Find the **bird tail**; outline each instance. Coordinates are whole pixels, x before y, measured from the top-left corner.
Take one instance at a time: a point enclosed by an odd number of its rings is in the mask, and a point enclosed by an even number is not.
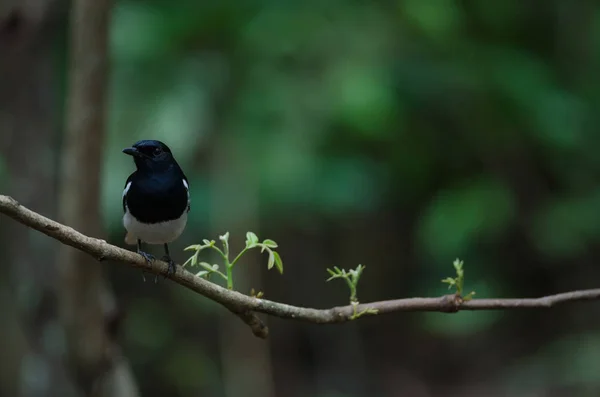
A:
[[[129,245],[134,245],[137,243],[137,239],[130,233],[128,232],[125,237],[125,243]]]

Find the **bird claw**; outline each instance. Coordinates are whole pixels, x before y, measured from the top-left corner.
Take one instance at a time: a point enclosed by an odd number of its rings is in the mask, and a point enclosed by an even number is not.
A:
[[[143,282],[146,282],[145,273],[142,269],[142,278]],[[157,283],[158,277],[156,274],[155,277],[154,282]]]
[[[151,261],[155,259],[153,255],[147,253],[140,250],[138,250],[138,254],[139,254],[145,259],[149,266],[150,264],[151,266]]]
[[[167,262],[168,266],[167,273],[166,271],[165,278],[175,273],[176,269],[176,263],[167,255],[166,255],[160,259],[164,260],[163,261]],[[138,250],[138,254],[140,254],[146,261],[149,265],[151,265],[151,261],[155,259],[156,258],[152,255],[147,253],[140,250]],[[145,280],[144,273],[142,270],[142,275],[145,282]],[[157,281],[157,277],[155,277],[155,284]]]
[[[168,266],[167,272],[166,273],[165,278],[175,273],[176,267],[176,263],[167,255],[166,255],[161,259],[166,262],[167,262]]]
[[[153,255],[147,253],[140,250],[138,250],[138,254],[139,254],[145,259],[149,266],[151,265],[151,261],[155,259]],[[142,270],[142,276],[143,282],[146,282],[145,273],[143,269]]]

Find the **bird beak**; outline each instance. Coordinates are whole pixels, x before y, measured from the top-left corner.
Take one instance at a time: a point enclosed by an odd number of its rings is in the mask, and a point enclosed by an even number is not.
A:
[[[128,155],[130,155],[134,157],[140,157],[138,158],[146,157],[141,152],[134,147],[130,147],[122,150],[122,152]]]

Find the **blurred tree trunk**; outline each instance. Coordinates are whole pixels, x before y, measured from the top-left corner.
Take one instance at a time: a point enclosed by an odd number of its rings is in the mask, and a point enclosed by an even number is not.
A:
[[[14,0],[0,2],[0,170],[5,168],[6,174],[0,171],[0,190],[13,196],[23,204],[47,216],[53,217],[56,213],[56,168],[60,102],[58,89],[60,76],[56,59],[56,44],[61,32],[60,25],[66,18],[66,8],[55,1],[22,2]],[[26,396],[72,396],[74,392],[71,382],[61,363],[61,336],[57,325],[53,294],[54,277],[56,268],[54,258],[56,244],[21,225],[3,219],[0,223],[3,263],[0,267],[0,352],[0,395],[9,397]]]
[[[60,221],[88,235],[100,237],[102,233],[101,219],[99,209],[101,164],[104,146],[107,75],[108,64],[107,53],[108,27],[111,4],[110,0],[78,0],[73,3],[70,38],[69,87],[67,101],[67,125],[63,146],[59,202],[59,217]],[[64,325],[68,343],[69,363],[78,384],[86,395],[101,396],[136,396],[138,392],[126,360],[121,355],[115,339],[113,323],[116,313],[114,298],[108,288],[103,277],[101,265],[87,255],[66,246],[61,246],[58,257],[59,278],[58,287],[59,311]]]

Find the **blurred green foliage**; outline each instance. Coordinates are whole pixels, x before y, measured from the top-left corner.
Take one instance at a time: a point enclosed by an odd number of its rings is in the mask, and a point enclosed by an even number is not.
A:
[[[261,0],[243,2],[117,1],[111,39],[113,63],[110,129],[110,148],[107,152],[104,206],[108,224],[115,234],[120,233],[119,190],[132,165],[117,149],[141,138],[164,139],[174,150],[192,182],[192,225],[204,225],[214,216],[215,158],[232,162],[227,173],[257,186],[261,220],[271,219],[275,229],[270,235],[284,246],[295,243],[277,233],[329,219],[350,227],[345,219],[368,219],[381,212],[408,225],[388,238],[409,241],[412,249],[359,260],[371,269],[360,285],[368,290],[372,272],[387,273],[400,257],[422,269],[409,293],[436,295],[446,292],[437,280],[446,275],[453,257],[465,257],[467,265],[467,288],[485,297],[519,293],[527,296],[550,292],[543,283],[534,285],[536,272],[550,272],[537,265],[527,271],[528,264],[574,260],[587,254],[600,237],[600,198],[596,184],[600,163],[596,154],[600,143],[594,128],[600,83],[595,72],[599,59],[600,20],[600,6],[587,2],[571,6],[567,17],[558,2],[415,0],[380,2],[280,2]],[[508,316],[498,312],[480,313],[428,314],[420,317],[418,328],[445,338],[474,337],[490,331]],[[184,348],[168,366],[175,373],[207,365],[200,352],[191,356]],[[165,345],[167,325],[135,343]],[[134,329],[143,328],[152,309],[136,308]],[[208,237],[208,226],[197,226],[191,244]],[[566,376],[563,381],[586,383],[599,377]],[[544,363],[563,360],[558,353],[540,353]],[[334,258],[322,258],[325,265],[354,266]],[[335,240],[336,235],[316,233],[315,239]],[[589,369],[600,364],[589,354]],[[520,382],[518,370],[507,383]],[[366,295],[381,299],[385,294],[370,292]],[[566,287],[568,281],[547,284]],[[572,31],[580,22],[588,27]],[[370,230],[380,227],[374,219]]]
[[[109,132],[103,173],[103,215],[113,243],[123,241],[121,191],[133,164],[120,150],[138,139],[161,139],[171,147],[190,180],[192,205],[189,226],[178,249],[230,230],[219,221],[229,213],[244,214],[233,236],[253,229],[276,240],[287,267],[284,275],[271,276],[252,266],[248,272],[259,274],[268,298],[301,305],[325,307],[342,304],[338,290],[323,281],[325,268],[336,265],[346,269],[362,262],[369,269],[361,279],[360,302],[413,295],[434,296],[448,293],[440,278],[447,276],[454,257],[466,259],[466,291],[476,290],[476,297],[535,296],[597,285],[600,235],[600,136],[596,131],[600,118],[600,3],[592,1],[514,0],[274,1],[118,0],[115,5],[110,37],[111,61]],[[337,346],[326,331],[273,322],[270,354],[277,384],[282,378],[295,386],[278,386],[286,396],[336,396],[379,395],[381,383],[412,396],[411,385],[439,385],[438,392],[465,381],[457,395],[482,395],[471,391],[469,382],[511,395],[555,395],[568,387],[572,395],[597,395],[600,390],[599,316],[591,315],[598,306],[580,306],[524,315],[503,312],[433,313],[395,319],[379,316],[355,322],[359,328],[335,329]],[[123,336],[126,353],[143,383],[142,395],[223,395],[223,329],[218,327],[223,309],[179,288],[143,285],[138,275],[111,274],[121,301],[128,307]],[[345,354],[358,349],[373,372],[355,370]],[[11,174],[0,157],[0,188]],[[364,382],[364,394],[347,386],[348,379]],[[392,375],[399,373],[420,381],[395,383]],[[240,373],[249,368],[244,350],[240,352]],[[460,368],[472,378],[461,378],[452,369]],[[225,195],[219,183],[232,185]]]
[[[515,204],[511,192],[505,187],[488,177],[478,181],[474,180],[469,183],[447,191],[441,191],[431,202],[422,217],[419,232],[419,239],[422,243],[425,251],[441,259],[468,252],[473,249],[473,245],[484,239],[493,241],[500,237],[515,216]]]

